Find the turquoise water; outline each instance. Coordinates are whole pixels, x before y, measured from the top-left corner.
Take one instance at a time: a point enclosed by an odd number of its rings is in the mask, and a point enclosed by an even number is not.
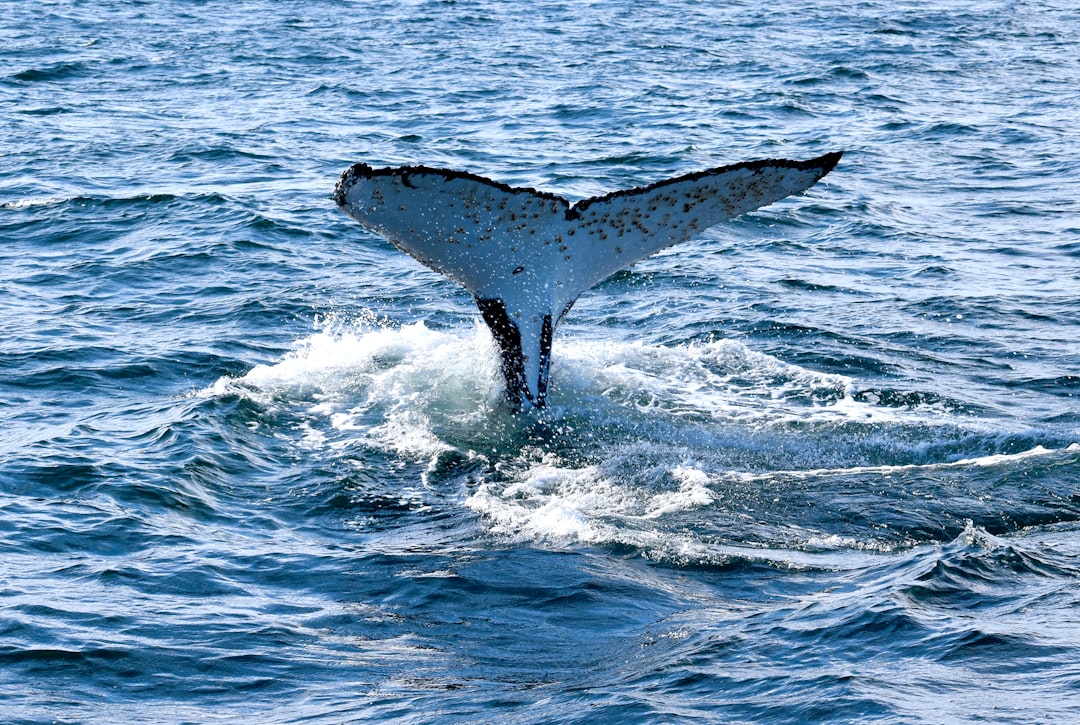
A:
[[[1066,2],[806,3],[418,2],[4,3],[0,18],[0,510],[0,720],[7,722],[966,722],[1073,722],[1080,694],[1080,164],[1075,121],[1080,102],[1080,14]],[[549,409],[522,418],[505,411],[495,349],[469,295],[344,217],[330,198],[339,173],[356,161],[456,168],[578,199],[744,159],[809,157],[844,149],[841,165],[805,195],[757,211],[614,275],[580,299],[555,336]]]

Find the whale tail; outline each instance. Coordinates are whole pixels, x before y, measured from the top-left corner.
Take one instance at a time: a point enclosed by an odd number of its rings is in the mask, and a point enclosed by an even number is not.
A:
[[[767,160],[737,163],[571,203],[557,195],[526,188],[515,188],[466,172],[415,166],[376,169],[361,163],[348,168],[337,183],[333,199],[348,215],[432,269],[456,281],[471,292],[500,350],[507,395],[513,409],[544,406],[548,387],[552,339],[559,322],[582,293],[611,274],[662,249],[688,239],[710,227],[809,188],[837,165],[842,154],[838,151],[805,161]]]

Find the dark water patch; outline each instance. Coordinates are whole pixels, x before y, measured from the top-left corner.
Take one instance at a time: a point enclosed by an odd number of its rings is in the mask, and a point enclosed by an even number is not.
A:
[[[321,505],[310,509],[314,515],[327,514],[348,515],[354,526],[357,522],[355,517],[360,516],[371,521],[383,519],[393,521],[401,518],[403,514],[411,512],[418,508],[418,504],[399,497],[362,495],[343,493],[332,493]]]
[[[68,401],[74,403],[76,392],[86,396],[94,391],[116,391],[116,381],[123,381],[129,386],[137,381],[157,378],[160,372],[152,363],[140,362],[117,365],[116,360],[121,355],[121,351],[112,351],[108,361],[95,362],[80,356],[74,364],[57,367],[50,366],[46,361],[35,360],[37,369],[25,372],[4,382],[4,386],[25,390],[40,390],[61,389],[67,391]]]
[[[824,351],[784,355],[786,362],[799,365],[822,373],[855,376],[894,376],[901,371],[884,355],[875,356],[867,354],[857,355],[850,354],[839,356]],[[885,399],[878,398],[880,402],[898,399],[890,394],[891,391],[885,391]],[[957,401],[953,401],[955,410],[962,407]],[[864,394],[857,399],[870,400]],[[925,397],[929,398],[933,395],[928,393]]]
[[[35,465],[19,465],[10,467],[3,472],[8,492],[32,495],[36,492],[42,494],[50,492],[77,492],[95,487],[109,476],[109,467],[87,459],[80,461],[76,459],[65,462],[46,463]]]
[[[16,109],[16,113],[33,116],[51,116],[61,114],[70,113],[74,112],[72,108],[61,106],[42,106],[44,107]]]
[[[135,515],[118,515],[94,504],[45,504],[35,501],[33,505],[27,504],[22,511],[16,509],[11,513],[23,515],[19,531],[22,544],[18,549],[5,548],[10,556],[29,555],[39,557],[55,556],[68,557],[63,567],[72,567],[79,556],[123,557],[142,549],[143,522]],[[80,571],[54,568],[42,573],[52,577],[79,576]],[[80,489],[75,495],[90,498],[94,493]],[[74,522],[69,520],[69,516],[81,517]]]
[[[1071,426],[1080,420],[1080,411],[1074,412],[1068,412],[1056,413],[1052,412],[1038,422],[1053,429],[1064,430],[1069,430]]]
[[[877,28],[873,32],[877,34],[915,37],[918,33],[908,27],[905,27],[904,23],[890,20],[886,23],[882,23],[882,27]]]
[[[927,277],[931,278],[955,276],[955,270],[945,265],[928,265],[914,270],[903,276],[912,278]]]
[[[205,489],[178,481],[175,485],[157,482],[158,466],[151,467],[147,470],[139,470],[118,464],[92,467],[76,463],[57,462],[10,466],[4,475],[10,482],[11,490],[20,491],[25,495],[53,493],[65,493],[86,501],[103,494],[118,502],[134,504],[138,507],[162,508],[180,513],[186,512],[195,517],[210,519],[218,514],[218,508]],[[138,526],[138,519],[109,521],[105,530],[86,534],[92,540],[97,540],[107,547],[110,539],[106,532],[114,524],[122,531],[131,526]],[[59,543],[50,534],[41,539],[44,546],[60,545],[74,549],[86,548],[86,541]],[[90,447],[91,439],[81,438],[82,447]],[[115,541],[124,540],[122,534]],[[86,550],[97,550],[95,545]]]
[[[933,642],[931,646],[945,651],[937,658],[938,662],[950,665],[957,664],[965,666],[983,675],[1022,675],[1031,676],[1040,673],[1050,674],[1059,668],[1056,662],[1061,656],[1066,656],[1070,648],[1041,645],[1036,637],[1015,635],[1007,632],[988,632],[973,630],[968,632],[941,637],[942,642]]]
[[[852,294],[856,291],[831,285],[811,282],[806,280],[795,278],[786,278],[779,280],[779,284],[787,288],[799,291],[814,293],[822,292],[833,293]]]
[[[67,61],[36,68],[31,68],[17,72],[9,76],[10,80],[22,83],[34,83],[75,79],[86,74],[93,67],[89,63],[78,61]]]
[[[270,155],[242,149],[227,145],[201,146],[197,148],[186,148],[175,152],[168,158],[168,162],[177,164],[181,166],[191,162],[212,163],[254,161],[268,164],[272,169],[277,165],[270,162],[274,162],[274,157]]]
[[[1057,315],[1051,315],[1041,310],[1038,304],[1031,306],[1026,305],[1022,306],[1016,305],[1009,311],[1020,319],[1036,323],[1047,324],[1057,324],[1064,321],[1068,321]]]
[[[259,236],[269,240],[277,237],[295,239],[316,239],[318,234],[305,224],[283,219],[278,219],[258,213],[252,213],[246,226],[255,231]]]
[[[924,605],[973,612],[984,609],[1010,613],[1030,602],[1032,596],[1043,596],[1048,591],[1063,588],[1077,574],[1076,569],[1062,562],[1055,562],[1044,554],[1027,552],[1005,541],[993,541],[988,545],[984,542],[959,552],[947,550],[930,571],[916,578],[906,594]]]
[[[922,140],[935,141],[951,140],[958,136],[977,135],[981,132],[977,127],[956,122],[944,121],[938,121],[923,124],[915,129],[913,133]]]
[[[819,619],[813,612],[807,612],[807,624],[814,628],[800,632],[803,647],[821,647],[835,654],[843,650],[852,642],[858,642],[858,654],[848,651],[845,658],[860,658],[877,656],[898,645],[910,652],[926,641],[934,632],[932,625],[923,621],[915,614],[894,603],[884,600],[862,605],[846,606],[836,611],[824,611]]]
[[[1052,395],[1070,398],[1080,397],[1080,375],[1063,375],[1054,378],[1032,379],[1022,379],[1012,378],[996,381],[1008,388],[1021,388],[1027,390],[1034,390]]]
[[[837,66],[815,75],[805,76],[800,76],[785,81],[785,83],[799,87],[810,87],[834,83],[838,81],[866,81],[870,79],[866,71],[846,66]]]
[[[0,650],[0,661],[5,662],[12,666],[22,666],[30,672],[55,668],[72,668],[85,669],[87,673],[104,662],[114,661],[130,656],[129,652],[113,648],[101,648],[76,651],[57,649],[35,649],[19,650],[12,648],[3,648],[8,651]]]
[[[243,655],[234,659],[212,656],[200,666],[199,661],[214,650],[208,642],[182,652],[159,646],[139,647],[134,644],[123,649],[108,649],[90,646],[77,649],[32,650],[10,655],[11,667],[25,677],[49,684],[69,693],[84,706],[88,703],[139,703],[150,693],[169,701],[229,692],[272,687],[273,676],[245,674],[257,670],[273,673],[281,670],[281,658],[271,654]],[[61,686],[66,682],[80,683],[73,688]]]
[[[101,371],[101,375],[106,378],[119,380],[136,379],[151,377],[157,375],[158,371],[152,365],[145,363],[131,363],[119,367]]]
[[[221,567],[206,565],[179,567],[170,562],[157,562],[146,563],[117,564],[97,572],[97,580],[106,587],[121,587],[135,593],[167,597],[204,597],[208,599],[220,598],[243,593],[243,587],[222,575]]]
[[[200,520],[212,520],[216,518],[231,518],[231,514],[219,503],[211,492],[222,487],[228,477],[249,471],[247,456],[240,455],[204,457],[196,454],[186,461],[177,473],[175,483],[150,481],[134,486],[125,481],[114,487],[112,494],[117,500],[151,510],[161,510],[179,513]]]
[[[25,204],[18,210],[24,218],[21,226],[14,227],[11,231],[34,230],[48,231],[45,240],[51,244],[67,241],[83,241],[92,234],[95,226],[114,227],[130,221],[135,217],[125,216],[125,212],[141,211],[145,214],[168,214],[184,209],[212,207],[234,203],[229,198],[216,192],[194,193],[181,195],[149,191],[136,192],[129,195],[119,196],[95,196],[79,195],[68,197],[53,197],[38,202]],[[92,228],[74,228],[73,216]]]
[[[962,330],[967,326],[974,325],[989,327],[1000,326],[1001,322],[1017,312],[1027,309],[1026,300],[1014,298],[1010,299],[997,296],[961,297],[935,295],[903,305],[903,309],[916,317],[921,317],[929,321],[939,321],[946,324],[954,324]]]
[[[1070,257],[1080,257],[1080,242],[1061,242],[1056,246],[1056,250]],[[1068,236],[1074,236],[1080,233],[1080,229],[1062,230],[1070,235]]]
[[[742,321],[735,326],[741,333],[749,335],[770,347],[781,360],[827,374],[880,376],[897,374],[896,360],[888,350],[896,341],[890,340],[890,346],[885,346],[874,340],[834,330],[814,327],[776,318],[782,310],[763,305],[755,312],[764,312],[763,319]]]

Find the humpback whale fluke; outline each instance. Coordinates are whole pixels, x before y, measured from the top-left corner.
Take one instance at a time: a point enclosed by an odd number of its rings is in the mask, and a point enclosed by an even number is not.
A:
[[[376,169],[360,162],[345,171],[335,187],[334,200],[351,217],[429,267],[470,290],[501,351],[501,365],[511,406],[516,410],[545,405],[553,334],[562,318],[582,293],[613,273],[664,248],[689,239],[712,226],[809,188],[835,167],[843,153],[837,152],[804,161],[760,160],[719,167],[571,203],[560,196],[528,188],[516,188],[466,172],[415,166]]]

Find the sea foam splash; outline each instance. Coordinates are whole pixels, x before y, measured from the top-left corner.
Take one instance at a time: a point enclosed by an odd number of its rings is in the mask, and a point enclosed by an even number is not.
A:
[[[440,424],[470,428],[482,424],[483,417],[497,407],[500,399],[497,363],[489,334],[479,325],[468,331],[441,331],[428,328],[423,321],[395,327],[368,315],[352,320],[329,318],[318,322],[316,333],[298,341],[279,363],[257,365],[242,377],[221,377],[205,394],[239,394],[264,405],[289,405],[296,409],[307,445],[337,447],[364,444],[415,457],[435,456],[449,447],[434,431]]]
[[[522,418],[526,421],[544,421],[558,428],[560,421],[585,416],[586,424],[598,428],[641,421],[682,425],[678,421],[706,422],[757,430],[780,426],[849,423],[872,424],[915,422],[925,424],[936,415],[941,423],[950,417],[931,406],[890,407],[854,398],[855,384],[850,377],[815,372],[750,349],[737,341],[723,340],[666,347],[636,342],[593,341],[561,338],[556,341],[550,408]],[[391,420],[411,419],[418,425],[452,424],[464,427],[482,448],[485,428],[505,413],[496,350],[488,331],[480,324],[464,330],[432,330],[422,321],[398,327],[365,314],[354,320],[331,318],[319,321],[315,333],[298,341],[279,362],[255,366],[242,377],[223,377],[203,393],[212,395],[239,394],[265,404],[289,402],[305,408],[311,424],[322,418],[322,429],[365,434]]]
[[[341,457],[366,448],[425,464],[422,486],[454,476],[455,461],[481,462],[480,470],[456,483],[460,504],[480,515],[489,534],[515,541],[633,545],[670,557],[710,560],[733,555],[726,547],[686,533],[682,521],[737,506],[761,507],[763,492],[834,477],[916,475],[952,469],[1010,465],[1024,459],[1059,453],[1036,442],[1018,452],[1002,452],[1004,432],[979,419],[959,418],[941,405],[890,406],[856,398],[857,380],[792,365],[728,339],[666,347],[636,343],[561,339],[556,342],[555,380],[550,409],[515,417],[503,405],[497,353],[487,330],[479,324],[463,330],[436,330],[421,322],[398,326],[367,316],[354,320],[326,319],[277,363],[256,366],[243,376],[222,378],[202,394],[246,396],[261,406],[291,409],[298,445]],[[804,550],[875,549],[876,542],[823,536],[811,530],[784,534]]]

